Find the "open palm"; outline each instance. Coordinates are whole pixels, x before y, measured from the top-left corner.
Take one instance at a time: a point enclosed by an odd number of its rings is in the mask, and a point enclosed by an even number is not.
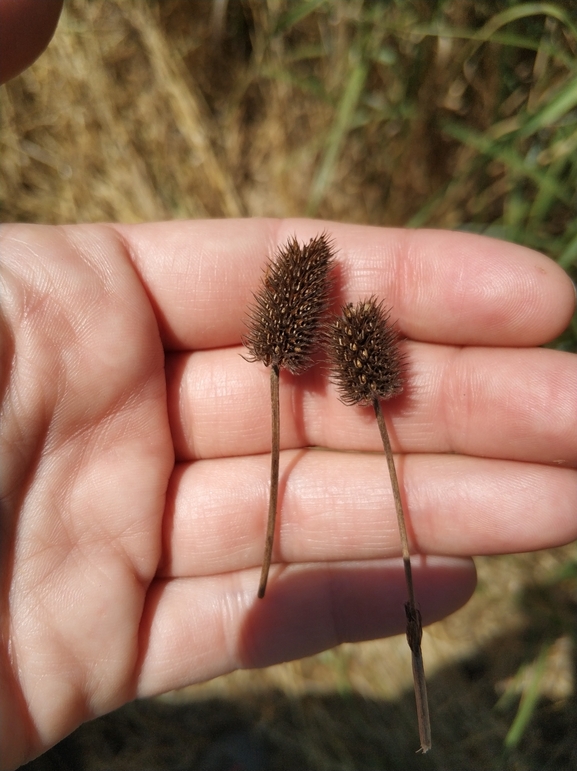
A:
[[[340,299],[353,300],[374,294],[385,299],[406,338],[409,386],[388,411],[414,551],[427,556],[415,561],[417,595],[426,622],[440,618],[464,603],[475,585],[471,554],[535,549],[566,542],[577,536],[577,437],[575,355],[533,348],[559,333],[570,317],[575,298],[569,280],[551,261],[522,247],[458,233],[392,231],[307,221],[230,221],[122,226],[5,226],[0,234],[0,340],[2,403],[0,438],[1,565],[0,734],[2,768],[13,768],[48,747],[82,722],[138,696],[161,692],[241,667],[259,666],[307,654],[338,643],[402,631],[404,587],[393,503],[381,454],[377,429],[367,410],[344,407],[319,368],[298,379],[284,375],[281,387],[281,478],[279,528],[267,598],[256,600],[267,507],[270,438],[267,371],[239,356],[245,310],[265,260],[291,234],[305,241],[325,228],[338,247]]]

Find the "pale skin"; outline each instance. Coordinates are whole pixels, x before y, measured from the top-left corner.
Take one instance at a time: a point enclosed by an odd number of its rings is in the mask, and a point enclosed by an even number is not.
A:
[[[162,223],[128,226],[95,225],[60,227],[9,225],[0,228],[1,517],[0,768],[11,770],[51,746],[80,723],[135,698],[163,692],[243,667],[257,667],[313,653],[346,640],[360,640],[404,632],[405,589],[395,511],[383,456],[377,453],[381,439],[370,409],[345,407],[319,367],[298,378],[281,375],[281,475],[277,537],[266,599],[256,598],[267,511],[270,438],[269,372],[241,357],[246,308],[267,257],[293,233],[303,242],[325,229],[334,238],[339,266],[338,301],[351,301],[374,294],[385,299],[406,340],[408,386],[405,393],[385,406],[407,517],[414,564],[415,587],[425,624],[442,618],[466,602],[476,583],[471,555],[525,551],[565,544],[577,536],[577,355],[536,348],[566,327],[576,300],[570,280],[551,260],[528,249],[486,238],[450,232],[389,230],[302,220],[231,220]]]

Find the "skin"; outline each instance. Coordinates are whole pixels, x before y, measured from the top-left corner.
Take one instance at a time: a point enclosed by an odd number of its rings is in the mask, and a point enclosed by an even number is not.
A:
[[[16,76],[36,60],[45,49],[54,34],[63,5],[63,0],[4,0],[0,0],[0,84]]]
[[[387,300],[405,340],[408,383],[403,395],[384,404],[406,509],[417,597],[426,624],[441,618],[465,604],[476,584],[471,555],[532,550],[566,543],[577,537],[577,356],[535,347],[556,336],[567,324],[576,301],[569,278],[548,258],[519,246],[463,233],[391,230],[300,220],[252,220],[159,223],[128,226],[92,225],[62,227],[9,225],[0,228],[0,491],[2,536],[0,540],[0,768],[14,768],[51,746],[82,722],[133,699],[184,686],[242,667],[256,667],[307,655],[342,642],[404,632],[405,588],[393,500],[383,454],[364,454],[379,448],[380,437],[371,409],[344,407],[319,366],[297,379],[283,372],[279,520],[267,597],[256,600],[267,510],[270,441],[267,369],[241,358],[245,313],[267,257],[293,233],[303,242],[326,228],[338,249],[338,302],[374,294]]]

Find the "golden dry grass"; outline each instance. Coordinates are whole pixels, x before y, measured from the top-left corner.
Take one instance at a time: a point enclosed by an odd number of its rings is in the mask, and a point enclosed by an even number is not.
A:
[[[215,41],[211,21],[212,0],[191,4],[183,0],[69,0],[52,45],[32,68],[4,88],[0,131],[2,220],[57,222],[108,220],[135,221],[179,217],[255,215],[292,216],[308,212],[329,218],[384,225],[414,223],[445,227],[494,228],[511,237],[529,231],[532,241],[545,243],[553,257],[567,246],[560,233],[576,233],[571,184],[562,188],[577,141],[570,118],[574,95],[577,36],[559,19],[534,14],[512,26],[505,1],[481,6],[468,0],[386,3],[349,0],[313,4],[320,9],[295,22],[289,10],[308,3],[229,0],[227,34]],[[508,31],[516,45],[494,43]],[[493,37],[489,42],[467,39],[473,34]]]
[[[229,1],[225,33],[219,38],[211,18],[213,2],[122,0],[69,0],[53,42],[32,68],[3,88],[0,133],[0,219],[52,223],[112,220],[125,222],[192,217],[316,215],[361,223],[470,228],[494,233],[544,248],[570,269],[577,255],[577,224],[574,217],[575,133],[571,119],[577,41],[562,14],[528,16],[512,26],[501,21],[509,3],[336,1],[330,4],[251,0]],[[408,652],[403,638],[345,646],[312,658],[256,672],[241,672],[171,695],[168,703],[135,705],[86,727],[29,768],[144,769],[210,768],[210,748],[232,732],[245,730],[267,749],[266,769],[514,769],[519,771],[577,768],[576,624],[577,548],[573,546],[538,554],[479,559],[480,587],[468,607],[425,632],[424,653],[430,684],[434,750],[425,757],[414,755],[417,744]],[[565,95],[567,111],[548,124],[543,114]],[[523,45],[502,39],[505,34],[526,40]],[[434,25],[442,24],[444,34],[431,34]],[[312,11],[298,19],[294,9]]]

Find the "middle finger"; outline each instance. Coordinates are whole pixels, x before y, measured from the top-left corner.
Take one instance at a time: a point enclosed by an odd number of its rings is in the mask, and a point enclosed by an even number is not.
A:
[[[567,465],[577,465],[577,381],[574,376],[574,357],[566,353],[543,349],[503,349],[445,346],[408,341],[402,344],[407,356],[405,393],[385,405],[394,450],[413,453],[450,453]],[[169,412],[177,460],[184,461],[270,452],[271,445],[269,371],[260,364],[250,364],[242,358],[243,347],[171,355],[166,362]],[[383,450],[372,408],[343,406],[323,370],[318,366],[299,378],[281,372],[281,449],[314,446],[352,450]]]

